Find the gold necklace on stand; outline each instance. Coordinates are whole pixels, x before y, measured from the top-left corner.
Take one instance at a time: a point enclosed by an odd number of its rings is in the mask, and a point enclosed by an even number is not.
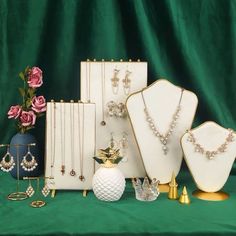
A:
[[[103,58],[101,65],[101,76],[102,92],[102,121],[99,123],[103,126],[107,125],[106,124],[105,117],[105,106],[104,108],[105,104],[105,63]]]
[[[229,133],[225,140],[225,142],[215,149],[216,150],[210,151],[205,149],[202,145],[198,143],[194,135],[191,131],[188,131],[189,137],[188,135],[187,141],[191,142],[194,147],[195,152],[197,152],[201,154],[206,156],[207,158],[211,160],[217,155],[226,151],[228,144],[234,141],[234,131],[232,129],[228,129]]]
[[[91,74],[91,63],[89,59],[87,59],[86,66],[86,92],[87,100],[89,103],[91,99],[90,94]]]
[[[65,173],[65,108],[63,102],[64,104],[64,100],[60,100],[61,104],[60,105],[60,113],[61,129],[61,163],[62,161],[61,168],[61,172],[63,176]]]
[[[55,115],[56,105],[54,101],[55,100],[51,100],[50,111],[50,117],[51,115],[50,124],[50,128],[51,132],[50,133],[51,141],[50,145],[51,143],[51,151],[50,149],[51,157],[51,166],[50,164],[51,171],[51,175],[52,179],[54,176],[54,172],[53,174],[54,170],[55,158],[55,138],[56,122],[56,117]]]
[[[152,117],[151,116],[148,110],[144,96],[143,91],[141,92],[142,98],[144,105],[144,112],[146,116],[146,120],[149,125],[149,126],[153,133],[159,140],[163,146],[162,145],[162,149],[165,155],[168,153],[168,149],[167,145],[169,138],[173,132],[173,130],[179,117],[179,113],[181,109],[181,103],[184,89],[181,89],[181,93],[177,107],[172,117],[173,117],[168,129],[166,133],[165,134],[161,134],[157,128]]]
[[[70,174],[71,176],[75,176],[76,174],[75,170],[74,155],[74,100],[71,100],[70,103],[70,119],[71,123],[70,121],[71,137],[71,169]]]
[[[79,177],[80,181],[85,181],[85,178],[83,174],[83,169],[84,153],[84,103],[80,103],[79,101],[78,106],[78,130],[79,142],[80,158],[80,175]],[[80,117],[81,113],[80,108],[80,104],[82,104],[82,122]],[[81,128],[81,123],[82,125],[82,131]]]

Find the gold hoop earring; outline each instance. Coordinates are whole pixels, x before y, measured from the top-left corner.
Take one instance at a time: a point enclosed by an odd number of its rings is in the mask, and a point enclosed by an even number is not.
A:
[[[15,166],[15,162],[12,155],[10,154],[9,150],[9,146],[7,147],[7,151],[6,153],[2,159],[0,163],[0,167],[2,171],[7,172],[11,171],[14,167]]]
[[[35,159],[35,158],[30,151],[30,146],[28,146],[28,151],[26,155],[24,156],[23,157],[23,158],[20,165],[21,165],[24,170],[29,172],[34,170],[38,165],[38,164]],[[30,160],[27,159],[30,158]]]

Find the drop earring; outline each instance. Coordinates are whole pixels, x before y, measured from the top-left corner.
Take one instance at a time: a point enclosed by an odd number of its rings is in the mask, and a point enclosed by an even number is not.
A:
[[[126,70],[125,78],[122,80],[123,84],[123,87],[125,95],[129,95],[131,86],[131,79],[128,77],[130,76],[132,72],[131,72],[128,70]]]
[[[117,111],[116,115],[120,118],[125,118],[127,114],[126,107],[124,103],[119,103],[117,106]]]
[[[110,134],[111,136],[109,143],[109,147],[113,149],[116,149],[118,145],[118,142],[114,139],[113,132]]]
[[[7,172],[11,171],[14,168],[15,164],[13,157],[10,153],[9,150],[9,146],[7,147],[7,151],[6,153],[2,159],[0,163],[0,167],[2,171]]]
[[[35,192],[31,184],[31,180],[29,178],[29,185],[27,189],[26,190],[26,194],[29,196],[27,197],[32,197],[33,196]]]
[[[116,116],[117,110],[117,104],[113,101],[111,101],[107,103],[107,114],[111,117]]]
[[[34,170],[38,165],[38,164],[35,159],[35,158],[32,154],[30,150],[30,146],[28,144],[28,151],[27,153],[23,158],[20,165],[21,165],[24,170],[29,172]]]
[[[50,192],[50,190],[47,184],[46,179],[44,181],[44,186],[42,190],[43,191],[41,191],[45,198],[46,197],[47,197]]]
[[[119,70],[115,68],[114,71],[113,77],[111,78],[111,82],[113,94],[117,95],[119,90],[119,80],[118,75],[120,70]]]
[[[127,162],[128,160],[127,155],[126,157],[128,146],[128,140],[127,136],[128,136],[126,132],[123,132],[122,138],[119,143],[122,153],[121,153],[123,157],[122,162]]]

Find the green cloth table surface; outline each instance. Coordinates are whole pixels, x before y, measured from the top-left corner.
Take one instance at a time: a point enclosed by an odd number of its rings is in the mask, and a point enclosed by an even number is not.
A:
[[[217,202],[204,201],[194,198],[191,194],[192,205],[183,205],[174,200],[167,200],[167,193],[161,193],[158,199],[153,202],[142,202],[135,199],[134,191],[128,179],[125,192],[120,201],[111,203],[104,202],[97,200],[93,193],[90,191],[87,197],[83,197],[81,191],[58,191],[55,198],[46,197],[47,205],[44,207],[36,209],[29,206],[34,197],[21,201],[10,201],[6,199],[8,193],[14,192],[16,181],[9,174],[0,173],[0,234],[3,235],[236,235],[236,176],[231,175],[224,189],[231,196],[228,200]],[[177,179],[179,186],[179,192],[185,184],[190,194],[196,188],[188,171],[182,171]],[[23,192],[27,188],[28,181],[20,181],[20,187]]]

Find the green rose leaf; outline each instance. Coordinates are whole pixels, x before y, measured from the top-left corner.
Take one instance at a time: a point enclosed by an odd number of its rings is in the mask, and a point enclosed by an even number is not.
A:
[[[18,88],[21,95],[23,98],[25,95],[25,90],[22,88]]]
[[[21,72],[20,71],[19,76],[23,81],[25,81],[25,77],[23,72]]]

